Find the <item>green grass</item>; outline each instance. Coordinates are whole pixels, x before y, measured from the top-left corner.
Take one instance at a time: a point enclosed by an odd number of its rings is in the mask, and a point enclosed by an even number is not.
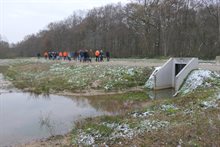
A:
[[[98,131],[101,136],[106,137],[108,137],[113,131],[114,130],[104,125],[101,125],[92,123],[88,123],[84,125],[82,129],[86,131],[84,132],[88,133],[86,134],[93,133],[96,131]]]
[[[120,115],[114,116],[109,116],[105,115],[105,116],[100,117],[100,122],[114,123],[122,123],[123,121],[123,116],[118,116]]]
[[[151,73],[151,69],[144,67],[133,67],[114,65],[116,66],[95,65],[80,64],[80,65],[75,64],[59,63],[29,63],[23,62],[25,63],[14,64],[4,73],[13,83],[17,87],[21,89],[25,89],[31,92],[42,93],[47,93],[65,91],[63,90],[72,92],[84,90],[99,90],[112,91],[116,90],[116,91],[139,86],[143,86],[146,80]]]

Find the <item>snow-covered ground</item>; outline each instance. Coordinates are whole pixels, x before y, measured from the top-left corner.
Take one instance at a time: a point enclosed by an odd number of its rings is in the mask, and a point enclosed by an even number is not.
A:
[[[179,91],[179,93],[185,94],[193,91],[198,88],[203,88],[215,86],[215,83],[219,81],[220,81],[220,77],[218,73],[209,70],[205,70],[199,69],[200,70],[196,70],[192,71],[186,79]]]

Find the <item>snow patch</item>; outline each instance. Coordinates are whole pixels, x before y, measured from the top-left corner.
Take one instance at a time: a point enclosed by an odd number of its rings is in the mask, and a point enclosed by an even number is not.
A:
[[[172,109],[173,110],[178,110],[178,108],[176,106],[167,104],[166,105],[162,105],[161,108],[162,111],[167,111]]]
[[[153,115],[154,113],[154,111],[148,111],[144,112],[136,112],[132,113],[132,116],[136,118],[138,117],[142,118]]]
[[[131,75],[132,76],[136,75],[135,74],[134,68],[129,68],[127,72],[127,74]]]
[[[200,87],[211,87],[212,85],[211,81],[212,81],[220,77],[217,73],[209,70],[195,70],[190,73],[192,74],[190,74],[181,88],[178,92],[179,93],[185,94],[191,92],[196,89]]]
[[[212,100],[208,101],[203,101],[200,105],[201,107],[205,109],[212,108],[217,108],[218,106],[218,104],[216,100]]]
[[[167,127],[169,124],[169,122],[167,121],[163,121],[151,120],[153,121],[149,120],[144,120],[140,122],[141,126],[140,132],[141,131],[140,133],[143,133],[145,131],[149,132],[153,130],[156,130]]]
[[[79,144],[83,144],[89,146],[87,145],[92,145],[95,141],[94,137],[95,139],[95,137],[89,134],[87,134],[84,132],[82,132],[79,136],[78,142]]]

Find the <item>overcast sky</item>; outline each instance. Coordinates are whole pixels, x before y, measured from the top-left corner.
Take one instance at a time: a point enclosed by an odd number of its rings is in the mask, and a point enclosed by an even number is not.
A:
[[[0,34],[3,35],[5,40],[11,43],[15,43],[22,40],[26,35],[32,34],[37,32],[43,29],[51,22],[62,20],[66,18],[71,15],[74,11],[81,10],[86,10],[91,9],[95,7],[103,6],[110,3],[116,3],[120,2],[123,4],[130,0],[0,0]]]

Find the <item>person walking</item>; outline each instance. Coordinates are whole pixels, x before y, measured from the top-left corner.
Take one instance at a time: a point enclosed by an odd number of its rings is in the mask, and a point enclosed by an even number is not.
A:
[[[76,62],[79,55],[78,51],[75,51],[74,55],[74,59]]]
[[[108,63],[110,60],[110,52],[108,51],[106,51],[106,56]]]
[[[63,54],[62,52],[59,52],[59,59],[57,60],[62,60]]]
[[[101,62],[105,61],[103,60],[104,56],[104,54],[102,50],[100,50],[100,62]]]
[[[92,61],[93,52],[91,48],[88,52],[88,53],[89,62],[93,62]]]
[[[50,52],[52,51],[48,52],[48,59],[51,60],[52,58],[52,52]]]
[[[80,62],[83,62],[85,57],[84,56],[84,52],[85,51],[81,50],[79,52],[79,58]]]
[[[40,53],[37,53],[37,58],[40,59],[40,55],[41,57]]]
[[[63,53],[64,60],[66,60],[68,55],[68,54],[65,50]]]
[[[99,50],[96,50],[95,55],[96,58],[96,62],[99,62],[99,58],[100,54]]]
[[[71,52],[68,52],[68,56],[67,57],[68,61],[71,61]]]
[[[83,53],[84,58],[83,62],[87,62],[88,58],[88,50],[86,50],[88,49],[84,50],[84,55]]]
[[[48,57],[48,52],[46,51],[45,50],[44,55],[45,59],[49,58]]]

